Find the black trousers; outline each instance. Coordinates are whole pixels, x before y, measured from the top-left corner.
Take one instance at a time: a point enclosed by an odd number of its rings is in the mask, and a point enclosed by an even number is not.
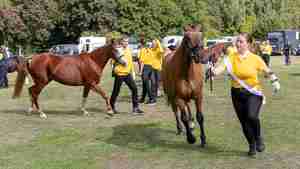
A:
[[[1,88],[6,87],[8,87],[8,80],[7,76],[8,72],[8,69],[6,64],[8,63],[4,61],[1,61],[0,64],[0,86]]]
[[[263,98],[262,96],[258,96],[251,93],[245,89],[241,88],[232,88],[231,91],[231,95],[234,108],[239,120],[243,130],[243,132],[249,144],[249,145],[254,144],[259,141],[260,141],[261,137],[261,129],[259,115],[260,109],[262,104]]]
[[[125,76],[121,76],[115,75],[115,77],[114,84],[112,94],[110,99],[110,103],[113,109],[115,109],[115,103],[118,96],[123,82],[128,86],[132,94],[132,100],[133,108],[137,108],[138,106],[138,93],[136,84],[131,74]]]
[[[262,54],[262,58],[267,66],[269,66],[270,59],[270,55],[268,54]]]
[[[284,51],[284,56],[285,64],[287,65],[291,64],[291,62],[289,52]]]
[[[158,93],[160,78],[161,78],[160,76],[160,72],[159,70],[153,69],[152,77],[154,81],[153,88],[152,87],[152,92],[155,98],[157,97]]]
[[[152,77],[153,71],[153,70],[151,66],[152,65],[144,65],[142,75],[142,86],[143,86],[141,99],[144,100],[147,94],[150,100],[154,100],[155,98],[155,96],[152,89],[155,85],[155,80],[153,75]]]

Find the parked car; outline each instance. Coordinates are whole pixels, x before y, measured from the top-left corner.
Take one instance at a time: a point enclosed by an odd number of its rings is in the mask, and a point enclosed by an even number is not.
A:
[[[228,40],[220,39],[208,39],[206,42],[206,46],[209,47],[218,43],[231,43],[227,41]]]
[[[58,44],[60,45],[56,45],[50,48],[49,52],[56,53],[54,54],[67,55],[78,55],[79,53],[79,49],[77,44]]]

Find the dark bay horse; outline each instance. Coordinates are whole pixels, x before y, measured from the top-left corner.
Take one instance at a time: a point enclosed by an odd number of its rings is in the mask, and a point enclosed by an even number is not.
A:
[[[7,83],[6,85],[8,85],[8,83],[7,74],[10,73],[11,73],[22,70],[21,69],[21,63],[24,63],[26,59],[24,57],[18,56],[12,56],[8,58],[6,58],[0,61],[0,76],[1,82],[2,84],[2,80],[7,81],[4,83]]]
[[[201,133],[200,134],[201,144],[203,147],[206,143],[206,141],[203,122],[204,122],[202,111],[202,103],[203,95],[202,91],[203,85],[203,73],[201,61],[201,51],[203,48],[202,33],[196,28],[191,27],[188,32],[185,32],[184,37],[180,46],[176,50],[172,55],[172,53],[166,56],[163,61],[162,74],[162,80],[164,91],[167,97],[168,104],[171,106],[176,118],[177,128],[177,132],[179,135],[182,131],[181,121],[182,122],[186,130],[187,141],[192,144],[195,143],[196,139],[193,133],[193,116],[189,104],[193,99],[196,107],[196,117],[199,124]],[[179,119],[178,108],[181,113]]]
[[[43,88],[50,82],[53,80],[65,85],[76,86],[84,86],[82,103],[81,105],[81,109],[86,116],[88,113],[85,109],[85,105],[88,94],[91,89],[102,96],[106,102],[107,113],[112,114],[111,107],[109,99],[103,89],[98,85],[104,68],[109,59],[113,58],[117,59],[120,55],[119,48],[119,41],[114,40],[111,44],[102,47],[97,49],[90,53],[83,53],[77,56],[64,56],[58,55],[51,53],[45,53],[39,54],[32,56],[31,61],[23,65],[23,71],[19,72],[18,73],[13,97],[17,97],[20,96],[24,82],[25,75],[29,73],[34,83],[34,85],[29,88],[29,95],[31,96],[31,100],[32,104],[29,110],[29,113],[33,112],[39,112],[41,118],[47,118],[46,114],[40,109],[38,102],[38,97]]]

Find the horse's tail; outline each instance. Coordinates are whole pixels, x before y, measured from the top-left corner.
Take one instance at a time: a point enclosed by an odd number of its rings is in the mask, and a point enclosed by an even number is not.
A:
[[[14,92],[12,98],[16,98],[20,97],[20,95],[22,91],[26,76],[27,76],[28,72],[28,65],[29,63],[27,59],[25,58],[19,58],[18,62],[18,66],[16,82],[15,81]]]

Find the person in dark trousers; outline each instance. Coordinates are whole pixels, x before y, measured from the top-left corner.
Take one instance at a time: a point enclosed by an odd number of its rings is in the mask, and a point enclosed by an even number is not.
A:
[[[139,101],[140,103],[144,103],[144,102],[149,105],[154,105],[155,101],[155,97],[153,92],[152,91],[155,82],[152,75],[153,71],[151,64],[152,64],[151,49],[146,47],[144,41],[141,41],[141,48],[140,48],[138,56],[139,60],[139,72],[143,72],[141,73],[142,79],[142,93],[141,97]],[[148,94],[149,100],[145,102],[146,97]]]
[[[8,88],[8,81],[7,74],[8,74],[7,70],[8,72],[7,67],[7,60],[6,62],[7,56],[5,52],[5,48],[4,47],[0,47],[0,88]]]
[[[159,89],[161,80],[160,75],[160,74],[162,67],[163,52],[164,52],[160,42],[158,39],[154,39],[152,42],[151,52],[152,54],[152,79],[153,77],[155,84],[154,82],[153,87],[151,87],[152,92],[155,98],[152,103],[151,101],[149,104],[154,104],[156,103],[156,99],[159,95],[160,91]]]
[[[265,145],[262,137],[261,126],[259,116],[261,107],[263,102],[263,98],[262,87],[258,77],[259,72],[263,72],[267,74],[271,81],[274,93],[278,92],[280,88],[280,84],[278,79],[276,76],[260,57],[250,52],[249,47],[249,35],[246,33],[241,33],[237,38],[236,45],[237,51],[224,58],[224,63],[212,69],[213,74],[217,75],[226,70],[231,78],[231,95],[233,106],[241,125],[244,134],[249,145],[248,155],[251,156],[255,155],[257,151],[261,152],[265,150]]]
[[[290,65],[291,64],[290,55],[290,46],[287,42],[284,46],[283,53],[284,55],[285,65]]]
[[[110,102],[114,114],[120,113],[116,110],[115,104],[121,88],[123,81],[128,86],[131,92],[132,96],[132,108],[133,106],[132,113],[135,115],[142,115],[144,112],[139,108],[138,97],[138,92],[137,87],[132,75],[132,71],[134,71],[133,63],[132,58],[132,53],[130,48],[128,48],[128,37],[124,36],[121,41],[121,43],[123,50],[123,54],[119,60],[114,62],[113,64],[115,64],[113,70],[115,75],[114,76],[115,79],[114,82],[113,90],[111,95]]]
[[[272,47],[267,39],[266,41],[262,42],[261,46],[260,44],[260,49],[262,58],[268,67],[269,65],[270,67],[270,58],[272,51]]]

